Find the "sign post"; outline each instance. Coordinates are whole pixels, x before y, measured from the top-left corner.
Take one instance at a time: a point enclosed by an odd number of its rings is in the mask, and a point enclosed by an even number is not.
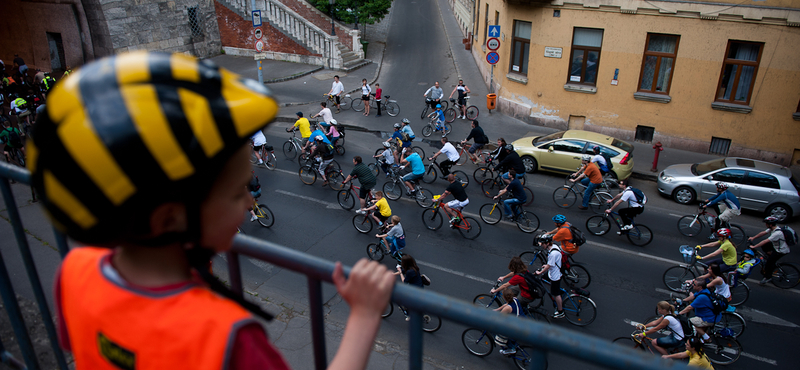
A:
[[[262,40],[261,41],[262,33],[260,26],[262,25],[261,14],[261,10],[252,10],[252,19],[254,30],[254,34],[256,38],[255,48],[257,52],[261,52],[263,50],[264,44]],[[258,83],[263,85],[264,81],[262,69],[262,64],[260,58],[257,62]],[[256,9],[256,0],[251,0],[252,9]]]
[[[486,57],[487,62],[491,64],[491,69],[490,84],[489,89],[491,93],[494,93],[493,78],[494,72],[494,68],[495,64],[499,61],[499,55],[496,51],[500,46],[500,42],[498,38],[501,36],[501,29],[500,25],[488,25],[488,34],[489,38],[486,45],[488,49],[492,50]]]

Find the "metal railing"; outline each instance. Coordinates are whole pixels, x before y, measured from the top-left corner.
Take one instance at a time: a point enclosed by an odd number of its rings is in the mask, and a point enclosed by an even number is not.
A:
[[[427,290],[423,290],[403,284],[396,284],[392,296],[392,301],[405,307],[410,313],[409,338],[409,369],[422,369],[423,347],[422,312],[437,315],[452,322],[485,329],[494,334],[501,334],[534,347],[532,369],[545,368],[547,352],[556,352],[588,363],[616,369],[687,369],[685,364],[668,362],[657,357],[612,344],[608,341],[555,326],[493,312],[457,299]],[[327,363],[325,344],[322,293],[322,282],[332,283],[333,262],[263,240],[238,234],[227,259],[232,289],[238,294],[244,294],[238,256],[243,255],[270,263],[276,266],[304,274],[308,280],[309,298],[315,366],[317,370],[326,369]],[[63,352],[59,346],[53,321],[31,254],[12,192],[9,179],[25,185],[30,183],[30,174],[24,169],[0,162],[0,188],[29,279],[59,368],[68,370]],[[0,252],[0,292],[22,354],[23,360],[28,369],[40,368],[13,289],[5,262]],[[0,340],[0,360],[13,368],[23,368],[21,362],[13,358],[5,349]],[[60,256],[64,257],[69,250],[62,234],[56,232],[56,239]],[[350,268],[346,267],[344,272],[349,275]]]

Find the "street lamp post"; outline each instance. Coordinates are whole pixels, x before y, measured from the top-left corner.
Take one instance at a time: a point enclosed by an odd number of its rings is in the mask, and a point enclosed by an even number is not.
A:
[[[337,35],[335,33],[334,21],[333,16],[333,5],[335,4],[335,0],[329,0],[330,9],[331,25],[331,35],[333,36]]]

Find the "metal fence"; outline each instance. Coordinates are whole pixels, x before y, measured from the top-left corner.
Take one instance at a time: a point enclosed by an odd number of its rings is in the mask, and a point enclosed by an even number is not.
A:
[[[546,356],[550,351],[592,364],[615,369],[686,369],[686,364],[667,362],[657,357],[614,345],[606,340],[530,320],[521,320],[514,316],[491,312],[463,301],[427,290],[423,290],[402,284],[396,284],[392,296],[392,301],[405,307],[410,313],[409,338],[409,369],[422,369],[423,347],[422,312],[437,315],[448,321],[484,329],[496,334],[501,334],[534,347],[532,370],[546,367]],[[308,284],[315,369],[320,370],[326,368],[328,361],[326,357],[322,297],[322,282],[330,283],[335,263],[266,241],[238,234],[227,259],[232,289],[239,294],[243,293],[239,254],[253,258],[306,275]],[[64,355],[58,344],[55,327],[25,236],[20,217],[11,191],[10,180],[29,185],[30,175],[26,170],[0,162],[0,187],[23,261],[47,332],[52,350],[60,369],[68,370]],[[23,361],[16,360],[7,352],[0,339],[0,360],[13,368],[40,369],[39,365],[17,302],[5,262],[0,251],[0,292],[22,354]],[[59,254],[64,257],[68,251],[65,237],[56,231]],[[344,268],[348,275],[350,268]]]

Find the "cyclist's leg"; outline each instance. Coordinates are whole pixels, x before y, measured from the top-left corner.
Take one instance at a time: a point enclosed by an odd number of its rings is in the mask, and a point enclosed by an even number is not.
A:
[[[773,251],[767,253],[767,257],[764,268],[764,273],[763,275],[765,280],[770,280],[776,267],[777,261],[785,255],[785,254],[777,252],[776,250],[771,250]]]
[[[588,207],[588,204],[590,200],[591,196],[595,189],[599,187],[600,183],[596,184],[589,182],[589,183],[584,193],[583,199],[582,201],[582,205],[584,208]]]
[[[551,294],[553,299],[556,303],[557,311],[559,312],[563,312],[563,305],[561,287],[561,279],[555,281],[551,281]]]
[[[448,160],[441,162],[439,166],[442,172],[442,176],[446,178],[450,173],[450,169],[454,163],[455,162]]]
[[[372,189],[372,186],[368,186],[371,184],[362,184],[362,185],[359,190],[359,193],[360,209],[364,209],[367,197],[370,193]]]
[[[263,146],[264,145],[260,145],[258,146],[253,146],[253,150],[257,159],[258,159],[258,163],[264,162],[263,161],[263,159],[261,155],[261,150]]]
[[[323,181],[327,184],[328,179],[327,178],[325,173],[330,164],[333,160],[334,159],[329,159],[327,160],[323,160],[318,169],[318,174],[319,172],[322,177]]]
[[[740,210],[736,210],[729,208],[725,207],[725,208],[721,214],[719,215],[718,220],[720,224],[720,226],[725,225],[727,228],[729,225],[731,220],[736,216],[740,215]]]

